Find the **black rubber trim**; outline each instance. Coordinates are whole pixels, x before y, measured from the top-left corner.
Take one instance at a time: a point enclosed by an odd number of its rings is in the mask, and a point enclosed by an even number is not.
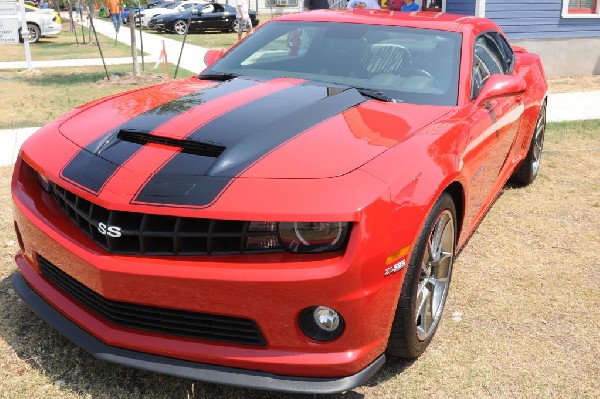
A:
[[[123,349],[107,345],[91,335],[61,314],[34,291],[25,280],[20,272],[15,272],[11,278],[12,286],[18,294],[36,314],[68,339],[97,358],[101,360],[126,366],[199,381],[247,388],[294,393],[303,393],[326,394],[347,391],[361,385],[373,376],[385,362],[385,354],[380,355],[375,361],[359,372],[351,376],[335,378],[321,378],[286,376],[257,371],[219,366],[176,359]]]

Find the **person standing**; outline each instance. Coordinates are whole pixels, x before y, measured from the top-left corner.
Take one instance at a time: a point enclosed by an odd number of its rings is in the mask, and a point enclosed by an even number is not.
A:
[[[238,22],[238,28],[239,26],[238,35],[238,40],[241,40],[243,30],[246,29],[246,37],[252,32],[252,25],[248,10],[248,4],[247,0],[236,0],[236,18]]]
[[[304,11],[314,10],[321,9],[329,9],[330,7],[328,0],[305,0],[304,3]]]
[[[117,33],[119,32],[120,28],[121,21],[122,5],[120,0],[108,0],[107,7],[109,11],[110,17],[112,19],[115,31]]]
[[[401,11],[411,12],[415,11],[419,11],[419,5],[414,2],[414,0],[404,0],[404,3],[401,8]]]

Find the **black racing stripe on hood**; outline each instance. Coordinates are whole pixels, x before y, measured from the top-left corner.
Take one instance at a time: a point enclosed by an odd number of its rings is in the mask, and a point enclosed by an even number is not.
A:
[[[227,145],[227,149],[216,160],[188,154],[178,154],[150,179],[135,198],[134,202],[164,205],[203,207],[210,205],[237,176],[254,163],[274,149],[310,128],[366,100],[356,89],[347,89],[343,90],[312,86],[297,86],[243,106],[219,118],[196,131],[189,138],[215,141],[218,136],[219,142]],[[284,92],[289,96],[296,96],[285,98]],[[307,93],[306,98],[300,93]]]
[[[78,152],[74,158],[66,165],[61,174],[62,178],[97,196],[104,185],[117,170],[124,163],[143,147],[142,144],[118,139],[118,133],[122,130],[133,132],[149,133],[182,113],[207,102],[232,93],[262,83],[253,80],[241,79],[235,79],[191,93],[147,111],[135,117],[113,130],[97,139]]]

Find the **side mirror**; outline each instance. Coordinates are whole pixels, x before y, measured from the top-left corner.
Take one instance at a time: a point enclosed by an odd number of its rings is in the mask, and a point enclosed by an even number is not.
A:
[[[204,62],[207,68],[220,58],[222,57],[225,52],[224,50],[214,49],[212,49],[207,51],[204,57]]]
[[[488,78],[476,99],[475,104],[482,107],[487,102],[492,99],[500,97],[516,96],[524,93],[527,87],[523,78],[515,75],[510,75],[494,74]]]

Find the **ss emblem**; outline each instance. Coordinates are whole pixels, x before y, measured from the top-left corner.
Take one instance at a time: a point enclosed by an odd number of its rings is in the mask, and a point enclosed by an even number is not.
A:
[[[117,226],[111,225],[107,225],[101,222],[98,225],[98,230],[101,234],[111,236],[109,237],[117,238],[121,236],[121,228]]]

